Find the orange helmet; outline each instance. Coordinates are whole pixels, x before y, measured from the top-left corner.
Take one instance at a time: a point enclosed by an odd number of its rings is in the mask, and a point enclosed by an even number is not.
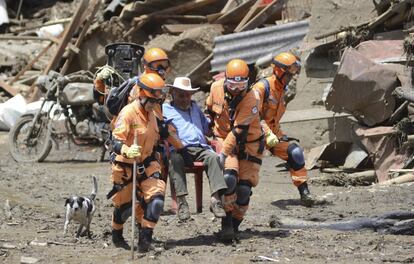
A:
[[[278,78],[282,78],[284,74],[289,73],[287,74],[294,75],[300,72],[301,66],[300,60],[294,55],[292,53],[286,52],[282,52],[274,57],[271,63],[271,65],[273,68],[274,72],[277,76]]]
[[[248,85],[249,69],[247,64],[244,60],[238,59],[234,59],[227,63],[225,74],[226,79],[225,82],[227,89],[231,92],[240,92],[246,89]]]
[[[147,73],[140,76],[137,81],[137,85],[139,88],[139,96],[141,97],[145,97],[163,100],[164,96],[167,91],[166,89],[164,80],[158,75],[154,73]]]
[[[168,57],[165,51],[159,48],[149,48],[144,54],[143,59],[143,63],[146,68],[153,72],[157,73],[162,77],[164,78],[166,73],[170,66],[170,62]]]
[[[244,60],[238,59],[234,59],[229,62],[228,63],[226,67],[225,75],[227,79],[233,79],[237,81],[238,78],[240,80],[248,78],[249,73],[249,69],[247,64]]]

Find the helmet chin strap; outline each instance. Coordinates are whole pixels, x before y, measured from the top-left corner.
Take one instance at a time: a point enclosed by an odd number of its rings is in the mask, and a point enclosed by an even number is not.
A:
[[[145,97],[143,98],[139,98],[139,101],[142,107],[145,109],[145,107],[148,102],[147,98]]]

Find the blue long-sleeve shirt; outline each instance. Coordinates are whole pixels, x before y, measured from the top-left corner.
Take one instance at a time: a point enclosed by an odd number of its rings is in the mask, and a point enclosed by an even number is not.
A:
[[[205,136],[209,131],[209,121],[196,103],[192,100],[191,107],[186,111],[184,111],[175,106],[165,102],[162,106],[164,120],[168,122],[170,119],[176,129],[178,138],[180,139],[185,147],[192,146],[200,146],[211,148],[207,143]]]

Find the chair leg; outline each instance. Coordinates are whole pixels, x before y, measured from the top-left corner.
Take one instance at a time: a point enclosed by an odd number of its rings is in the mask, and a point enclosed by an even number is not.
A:
[[[172,212],[177,213],[177,202],[176,193],[173,185],[170,179],[170,184],[171,200],[172,200],[171,203],[171,208]],[[168,176],[167,179],[169,178]]]
[[[196,196],[196,203],[197,213],[201,213],[202,211],[202,202],[203,182],[202,175],[203,177],[203,173],[202,171],[198,171],[194,173],[195,184]]]

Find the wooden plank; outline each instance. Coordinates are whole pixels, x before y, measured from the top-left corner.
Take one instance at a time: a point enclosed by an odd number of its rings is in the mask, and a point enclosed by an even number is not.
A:
[[[78,37],[74,46],[79,50],[79,48],[89,28],[92,23],[95,16],[99,9],[101,2],[100,0],[94,0],[90,6],[91,11],[87,10],[84,14],[89,14],[89,17],[85,18],[86,20],[85,24],[83,27],[81,32]],[[65,62],[60,72],[62,74],[66,74],[67,71],[73,59],[75,54],[71,53]]]
[[[257,0],[244,17],[239,23],[234,30],[235,32],[239,32],[239,31],[242,27],[243,26],[251,19],[253,15],[255,15],[258,10],[260,7],[261,0]]]
[[[207,16],[193,15],[156,15],[152,18],[156,20],[161,20],[166,21],[164,20],[171,19],[176,20],[181,22],[192,23],[207,23],[208,21]]]
[[[25,27],[13,30],[15,31],[13,32],[20,32],[27,31],[43,27],[52,25],[61,24],[67,23],[70,22],[71,18],[63,18],[65,19],[61,19],[53,21],[49,21],[45,23],[34,26]]]
[[[224,14],[222,13],[218,12],[220,13],[216,13],[210,14],[206,16],[207,18],[208,23],[215,23],[216,20]]]
[[[236,23],[240,21],[240,19],[243,19],[239,16],[244,16],[248,11],[249,7],[257,0],[247,0],[247,1],[229,11],[217,19],[214,23],[226,24],[230,22],[237,21]]]
[[[390,179],[379,183],[379,185],[388,186],[394,184],[400,184],[410,182],[414,182],[414,174],[410,173],[406,174],[405,174],[396,178]]]
[[[168,8],[148,14],[144,15],[138,17],[133,19],[134,25],[128,32],[125,33],[123,37],[125,38],[129,36],[141,28],[144,24],[155,16],[160,15],[173,14],[178,15],[176,14],[181,14],[200,8],[204,6],[219,1],[217,0],[195,0],[190,2]]]
[[[2,35],[1,37],[0,35],[0,40],[21,40],[25,41],[29,40],[42,41],[53,41],[49,38],[45,37],[27,36],[14,36]]]
[[[7,92],[11,95],[14,96],[18,94],[18,91],[10,85],[1,79],[0,80],[0,87],[1,87]]]
[[[286,111],[281,120],[280,123],[293,123],[297,122],[310,121],[326,119],[337,118],[341,118],[351,116],[351,114],[343,113],[336,113],[320,108],[313,108],[315,109],[295,110]]]
[[[79,48],[75,47],[72,43],[68,43],[67,48],[68,49],[72,52],[76,53],[77,55],[80,51]],[[57,44],[59,44],[60,43],[60,39],[50,35],[46,36],[52,41]]]
[[[8,83],[11,85],[19,79],[26,71],[30,70],[35,63],[53,46],[53,42],[50,42],[43,50],[36,55],[34,59],[30,62]]]
[[[71,40],[73,35],[77,29],[77,26],[81,23],[80,18],[87,8],[87,5],[89,1],[85,0],[82,0],[77,9],[70,23],[65,30],[64,34],[59,45],[57,50],[53,58],[49,64],[44,71],[44,74],[46,74],[51,70],[55,70],[64,53],[67,46]]]
[[[226,13],[230,10],[234,8],[236,4],[237,5],[238,4],[236,0],[228,0],[226,4],[222,9],[222,10],[219,12],[224,14]]]
[[[71,21],[68,26],[67,26],[61,39],[57,49],[52,59],[49,63],[47,67],[44,69],[42,74],[47,74],[51,70],[55,70],[57,67],[65,51],[67,46],[70,42],[79,25],[82,23],[81,18],[83,14],[87,8],[89,1],[87,0],[81,0],[79,5],[73,16]],[[28,100],[28,103],[32,102],[38,99],[40,95],[36,86],[33,83],[29,91],[30,96]]]
[[[211,26],[221,32],[224,32],[224,29],[222,25],[220,24],[165,24],[167,25],[163,25],[162,28],[165,32],[172,34],[179,34],[185,31],[190,29],[197,28],[205,26]]]
[[[245,31],[253,29],[262,24],[271,16],[273,15],[280,10],[281,10],[286,1],[287,0],[274,0],[273,2],[268,5],[260,12],[253,18],[247,23],[236,31],[237,32]]]
[[[389,173],[396,173],[409,172],[414,173],[414,169],[391,169],[390,168]]]
[[[206,64],[210,62],[210,61],[213,57],[213,53],[210,53],[207,57],[194,68],[191,72],[186,74],[187,77],[191,78],[192,75],[200,69],[202,69]]]

